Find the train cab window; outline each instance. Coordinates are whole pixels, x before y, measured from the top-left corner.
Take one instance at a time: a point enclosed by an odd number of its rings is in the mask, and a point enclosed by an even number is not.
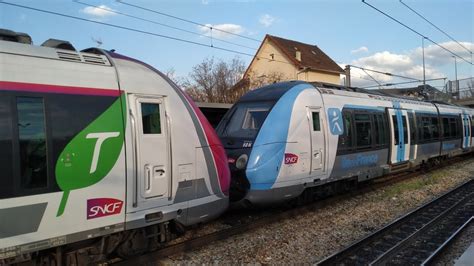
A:
[[[319,112],[312,112],[312,117],[313,131],[320,131],[320,119]]]
[[[370,115],[368,114],[359,114],[355,113],[354,116],[356,135],[356,144],[358,149],[368,148],[371,146],[372,140],[372,131]]]
[[[266,117],[269,110],[268,108],[249,108],[246,113],[245,116],[244,123],[243,121],[242,129],[253,129],[255,130],[260,128],[265,120]]]
[[[142,122],[143,128],[143,134],[161,134],[161,126],[160,109],[160,105],[156,103],[141,103]]]
[[[46,141],[45,118],[44,104],[42,98],[26,97],[16,97],[16,103],[18,115],[17,121],[18,129],[19,148],[21,187],[26,189],[35,188],[42,188],[47,186],[47,146]]]

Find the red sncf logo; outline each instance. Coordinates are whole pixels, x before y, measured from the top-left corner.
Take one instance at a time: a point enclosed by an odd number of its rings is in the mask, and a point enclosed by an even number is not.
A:
[[[91,219],[112,215],[119,214],[121,211],[123,205],[123,201],[117,199],[109,198],[98,198],[94,199],[88,199],[87,202],[87,219]]]
[[[298,156],[294,154],[290,153],[285,153],[285,164],[293,164],[297,163],[298,159]]]

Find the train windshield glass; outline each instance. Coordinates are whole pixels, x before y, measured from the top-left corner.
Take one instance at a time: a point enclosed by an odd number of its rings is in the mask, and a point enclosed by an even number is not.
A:
[[[222,136],[227,137],[234,137],[251,138],[255,137],[258,131],[263,124],[271,108],[272,104],[270,103],[239,103],[234,109],[228,121],[224,121],[224,126],[220,131]]]

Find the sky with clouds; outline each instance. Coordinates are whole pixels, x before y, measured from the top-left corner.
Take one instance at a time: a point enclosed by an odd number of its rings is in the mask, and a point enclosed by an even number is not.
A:
[[[125,0],[80,0],[83,4],[70,0],[4,0],[24,5],[148,32],[154,35],[128,31],[83,21],[78,21],[0,4],[0,27],[30,34],[35,44],[40,44],[49,38],[68,40],[79,50],[98,45],[106,49],[114,49],[118,52],[144,61],[163,71],[174,69],[177,76],[186,76],[196,64],[208,57],[230,60],[236,56],[249,63],[265,34],[269,34],[317,45],[341,66],[349,64],[420,79],[423,75],[422,52],[422,38],[399,25],[358,0],[260,0],[159,0],[155,1]],[[366,1],[403,22],[442,46],[437,46],[428,40],[424,40],[425,69],[426,79],[432,79],[445,77],[450,80],[454,79],[455,58],[441,47],[445,47],[470,62],[474,45],[474,0],[403,0],[406,4],[427,18],[461,44],[453,41],[417,16],[397,0],[368,0]],[[392,83],[407,80],[352,68],[353,85],[366,86],[375,84],[372,77],[382,83]],[[474,76],[473,66],[457,58],[458,79]],[[205,45],[202,46],[159,37],[155,35],[163,35]],[[168,16],[139,9],[128,4],[135,5],[170,15]],[[433,86],[443,86],[444,80],[430,81]],[[239,52],[241,54],[207,47],[206,45]]]

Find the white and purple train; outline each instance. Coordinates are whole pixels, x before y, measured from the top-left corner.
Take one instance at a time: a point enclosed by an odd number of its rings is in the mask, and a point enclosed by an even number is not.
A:
[[[203,222],[218,216],[227,209],[230,178],[225,152],[213,128],[188,96],[164,75],[150,66],[119,54],[94,48],[77,52],[69,42],[50,39],[40,46],[33,46],[28,35],[1,29],[0,52],[0,265],[28,260],[45,266],[61,258],[70,264],[83,265],[99,261],[112,251],[125,256],[138,253],[169,238],[170,232],[179,231],[184,226]]]
[[[303,192],[316,193],[322,185],[342,183],[338,181],[354,183],[371,179],[390,173],[411,169],[420,165],[434,163],[443,158],[454,156],[469,152],[474,149],[473,134],[474,110],[453,105],[433,103],[392,97],[380,94],[355,92],[344,90],[318,87],[306,82],[295,81],[274,84],[251,91],[245,95],[231,108],[218,126],[217,131],[227,152],[232,176],[230,197],[232,201],[261,205],[278,202],[300,196]]]

